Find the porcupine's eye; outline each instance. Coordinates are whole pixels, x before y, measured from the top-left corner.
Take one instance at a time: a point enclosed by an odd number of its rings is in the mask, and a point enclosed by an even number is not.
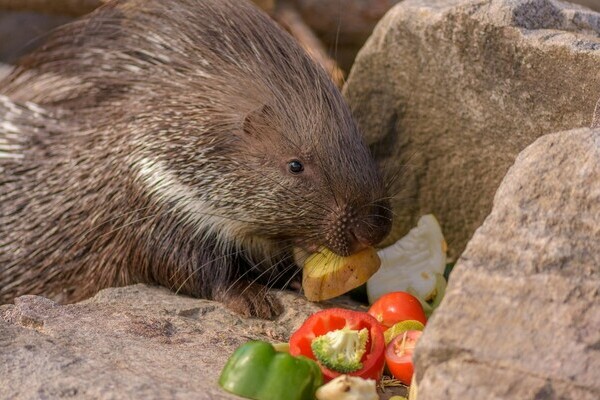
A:
[[[300,161],[296,160],[291,160],[293,161],[288,162],[288,168],[290,172],[294,174],[298,174],[302,172],[304,170],[304,166],[303,165]]]

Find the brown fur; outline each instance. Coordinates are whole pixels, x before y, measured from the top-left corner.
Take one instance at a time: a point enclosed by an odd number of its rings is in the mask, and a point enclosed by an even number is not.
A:
[[[192,1],[132,0],[112,2],[88,16],[58,30],[41,49],[29,56],[0,86],[0,151],[0,215],[0,304],[22,294],[42,294],[66,302],[84,299],[104,287],[142,282],[157,283],[188,294],[220,300],[244,315],[276,316],[279,307],[255,282],[285,284],[297,271],[290,252],[294,246],[312,250],[324,245],[343,255],[380,241],[389,231],[391,217],[382,180],[341,95],[325,74],[269,18],[249,4],[233,0]],[[305,168],[301,174],[290,173],[289,161],[300,160]]]

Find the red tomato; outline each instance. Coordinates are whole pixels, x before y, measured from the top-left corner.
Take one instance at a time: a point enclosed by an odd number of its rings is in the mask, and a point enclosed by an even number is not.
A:
[[[415,346],[423,331],[409,330],[393,339],[386,348],[385,354],[385,358],[387,366],[392,375],[406,385],[410,385],[413,373],[413,366],[412,359]]]
[[[360,330],[366,327],[369,331],[369,339],[367,343],[367,350],[361,360],[363,368],[357,371],[347,374],[369,379],[381,380],[385,360],[384,356],[385,344],[382,327],[369,313],[336,308],[332,308],[317,312],[309,317],[299,329],[293,333],[290,339],[290,346],[289,353],[295,356],[303,355],[317,361],[311,349],[312,340],[329,332],[347,327],[354,330]],[[319,364],[326,382],[342,374],[329,369]]]
[[[373,316],[385,327],[384,329],[388,328],[399,322],[406,320],[416,320],[426,324],[426,317],[419,300],[410,294],[405,292],[391,292],[380,297],[376,302],[372,304],[368,312]]]

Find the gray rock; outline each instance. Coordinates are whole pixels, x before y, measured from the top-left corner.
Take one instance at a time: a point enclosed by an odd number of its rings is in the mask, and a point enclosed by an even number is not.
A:
[[[600,399],[600,180],[600,129],[585,128],[543,136],[521,153],[503,181],[494,198],[493,210],[471,240],[452,273],[445,298],[430,320],[416,351],[416,366],[420,400],[435,399]]]
[[[259,339],[274,342],[287,340],[290,333],[311,313],[319,308],[289,293],[278,293],[287,310],[277,321],[245,320],[227,310],[217,303],[175,295],[165,289],[138,285],[133,287],[104,290],[90,300],[76,304],[62,306],[38,296],[24,296],[16,299],[15,305],[0,306],[0,399],[85,398],[110,399],[225,399],[238,397],[228,395],[217,386],[217,380],[224,363],[238,345],[252,339]]]
[[[239,345],[253,339],[284,343],[309,315],[325,306],[340,306],[357,309],[357,304],[343,298],[317,305],[291,292],[275,292],[286,309],[276,321],[243,318],[229,311],[219,303],[177,295],[163,288],[136,285],[128,287],[103,290],[87,301],[69,305],[60,305],[39,296],[24,296],[16,299],[14,305],[0,305],[0,399],[238,399],[220,389],[217,383],[219,374],[228,358]],[[404,388],[388,388],[381,399],[386,399],[395,394],[405,394]]]
[[[391,9],[381,21],[358,56],[345,88],[345,94],[376,155],[388,172],[398,174],[399,189],[394,203],[397,218],[390,241],[406,233],[420,215],[432,212],[439,218],[453,255],[460,255],[468,240],[490,211],[493,196],[501,180],[519,152],[543,134],[590,125],[592,113],[600,91],[600,14],[576,5],[550,0],[406,0]]]
[[[600,11],[600,1],[598,0],[575,0],[572,2],[586,6],[594,10],[599,11]]]

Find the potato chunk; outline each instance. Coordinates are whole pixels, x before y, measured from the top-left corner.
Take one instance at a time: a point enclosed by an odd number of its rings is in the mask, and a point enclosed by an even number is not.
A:
[[[329,299],[340,295],[364,283],[378,270],[381,263],[376,250],[371,247],[346,257],[340,256],[325,248],[321,249],[307,258],[303,270],[303,287],[306,298],[311,301],[320,301]]]

